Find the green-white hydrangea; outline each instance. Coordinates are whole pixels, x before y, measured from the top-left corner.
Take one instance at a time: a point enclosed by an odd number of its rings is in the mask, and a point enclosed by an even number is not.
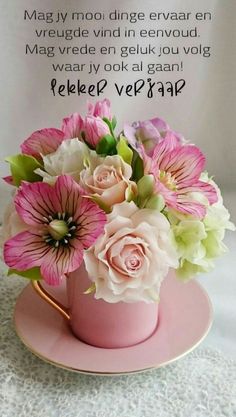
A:
[[[189,216],[176,213],[177,212],[170,212],[167,214],[172,226],[173,236],[173,240],[177,250],[179,258],[179,267],[176,272],[177,276],[182,279],[186,280],[199,273],[203,273],[208,272],[214,268],[214,259],[224,253],[228,249],[223,242],[226,229],[235,230],[235,226],[229,220],[230,216],[228,210],[224,207],[222,197],[219,189],[213,181],[208,179],[208,181],[215,186],[218,194],[218,202],[210,206],[208,204],[205,218],[201,220],[195,219]]]

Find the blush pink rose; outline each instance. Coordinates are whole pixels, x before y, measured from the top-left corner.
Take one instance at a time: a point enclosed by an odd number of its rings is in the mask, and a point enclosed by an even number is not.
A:
[[[170,267],[174,268],[178,267],[178,260],[176,252],[171,242],[170,229],[170,224],[164,215],[156,211],[148,209],[138,209],[134,202],[124,202],[114,206],[112,213],[107,216],[107,223],[105,226],[104,233],[90,249],[85,252],[84,260],[90,279],[94,282],[96,287],[95,298],[104,300],[111,303],[115,303],[120,301],[129,302],[136,302],[140,301],[151,302],[157,301],[159,297],[160,285],[167,274]]]
[[[126,192],[129,186],[134,188],[135,184],[129,180],[132,175],[132,169],[130,165],[123,161],[123,159],[118,155],[104,157],[106,158],[99,157],[96,153],[92,151],[89,158],[89,166],[80,173],[80,182],[82,186],[88,193],[93,195],[106,205],[110,207],[114,204],[123,202],[126,198]]]

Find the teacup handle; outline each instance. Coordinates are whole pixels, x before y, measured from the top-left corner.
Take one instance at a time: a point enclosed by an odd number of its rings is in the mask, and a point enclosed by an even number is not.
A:
[[[33,287],[40,297],[48,303],[68,320],[70,319],[69,310],[58,301],[41,285],[40,281],[35,280],[31,280],[32,284]]]

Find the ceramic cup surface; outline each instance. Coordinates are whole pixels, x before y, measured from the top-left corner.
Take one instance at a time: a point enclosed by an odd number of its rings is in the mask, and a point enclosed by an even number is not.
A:
[[[83,263],[80,268],[68,275],[67,282],[67,289],[69,312],[70,318],[69,322],[74,335],[81,340],[91,345],[104,348],[121,348],[135,345],[145,340],[152,335],[157,326],[158,320],[158,303],[147,303],[143,302],[129,303],[122,302],[114,303],[108,303],[101,299],[97,300],[94,298],[94,294],[83,294],[91,285],[91,281]]]

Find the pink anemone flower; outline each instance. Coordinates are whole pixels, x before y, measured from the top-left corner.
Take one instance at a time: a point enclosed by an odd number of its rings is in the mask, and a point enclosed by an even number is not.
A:
[[[102,232],[106,221],[106,215],[93,201],[84,195],[84,190],[69,176],[64,175],[59,177],[53,187],[46,183],[41,182],[29,183],[23,183],[20,188],[15,197],[15,206],[18,214],[26,224],[30,226],[30,230],[21,232],[5,242],[4,249],[4,257],[6,264],[10,267],[20,271],[24,271],[34,267],[40,267],[41,275],[48,284],[53,285],[59,285],[62,276],[77,269],[83,261],[83,251],[91,246]]]
[[[46,129],[39,130],[32,133],[32,135],[21,144],[21,149],[22,153],[33,156],[37,159],[41,159],[42,156],[55,152],[59,146],[65,138],[64,132],[58,129],[52,128],[44,128]]]
[[[201,181],[199,178],[204,168],[205,162],[205,158],[201,151],[194,145],[181,145],[177,138],[173,134],[169,133],[166,137],[159,142],[155,147],[151,158],[147,156],[143,148],[144,169],[145,173],[154,175],[156,182],[156,192],[160,194],[164,197],[166,205],[171,208],[183,213],[192,215],[199,218],[204,218],[206,211],[205,205],[193,199],[190,193],[195,192],[202,193],[208,200],[210,205],[217,201],[217,193],[215,189],[211,184]]]

